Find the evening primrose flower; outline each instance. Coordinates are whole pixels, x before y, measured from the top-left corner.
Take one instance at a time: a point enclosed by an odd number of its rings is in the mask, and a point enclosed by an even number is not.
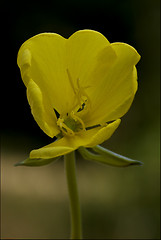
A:
[[[121,120],[120,119],[129,109],[133,101],[137,88],[137,73],[135,65],[139,62],[140,57],[136,50],[128,44],[122,43],[110,43],[101,33],[91,30],[82,30],[76,32],[67,39],[55,33],[44,33],[36,35],[25,42],[21,47],[18,54],[18,63],[21,73],[22,79],[27,89],[27,96],[33,116],[38,125],[48,136],[52,138],[56,136],[57,140],[46,146],[36,150],[32,150],[30,154],[30,159],[50,159],[65,155],[77,149],[86,148],[92,148],[110,138],[119,125]]]

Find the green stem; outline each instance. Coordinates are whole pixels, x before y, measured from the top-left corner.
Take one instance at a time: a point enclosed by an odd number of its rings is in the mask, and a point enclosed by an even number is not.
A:
[[[77,184],[76,172],[75,159],[75,152],[71,152],[71,153],[65,155],[64,157],[66,173],[68,188],[70,202],[71,220],[71,239],[81,239],[82,237],[81,220],[80,205],[78,193]]]

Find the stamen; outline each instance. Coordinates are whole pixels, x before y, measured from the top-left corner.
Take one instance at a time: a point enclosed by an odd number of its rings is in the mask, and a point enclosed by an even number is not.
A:
[[[57,124],[60,128],[61,131],[66,135],[68,135],[73,136],[74,134],[73,130],[68,127],[64,122],[64,119],[62,118],[63,119],[59,118],[57,122]]]
[[[71,113],[71,117],[77,122],[79,122],[82,127],[82,129],[80,126],[80,129],[84,131],[85,129],[85,125],[81,118],[80,118],[74,114],[73,110]]]

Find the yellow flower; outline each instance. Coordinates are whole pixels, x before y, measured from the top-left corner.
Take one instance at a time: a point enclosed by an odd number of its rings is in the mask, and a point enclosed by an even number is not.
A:
[[[36,35],[25,42],[21,47],[18,54],[18,63],[23,81],[27,89],[27,96],[34,118],[40,127],[48,136],[52,137],[57,136],[57,140],[47,146],[31,151],[30,158],[42,158],[46,159],[53,158],[64,155],[81,147],[93,147],[109,139],[121,122],[120,118],[127,112],[131,105],[137,89],[137,72],[135,66],[141,57],[134,48],[124,43],[110,43],[103,35],[98,32],[90,30],[82,30],[76,32],[67,39],[55,33],[44,33]]]

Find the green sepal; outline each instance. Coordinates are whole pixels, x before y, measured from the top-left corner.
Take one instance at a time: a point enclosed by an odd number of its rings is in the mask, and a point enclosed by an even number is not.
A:
[[[43,166],[49,164],[54,161],[58,160],[61,156],[58,157],[46,159],[40,158],[28,158],[22,161],[15,164],[14,166],[27,166],[32,167]]]
[[[98,145],[92,148],[93,151],[90,151],[90,150],[83,147],[80,147],[78,150],[83,157],[83,158],[87,160],[91,160],[108,165],[118,167],[125,167],[133,165],[142,165],[143,163],[137,160],[133,160],[129,158],[123,156],[115,153]]]

